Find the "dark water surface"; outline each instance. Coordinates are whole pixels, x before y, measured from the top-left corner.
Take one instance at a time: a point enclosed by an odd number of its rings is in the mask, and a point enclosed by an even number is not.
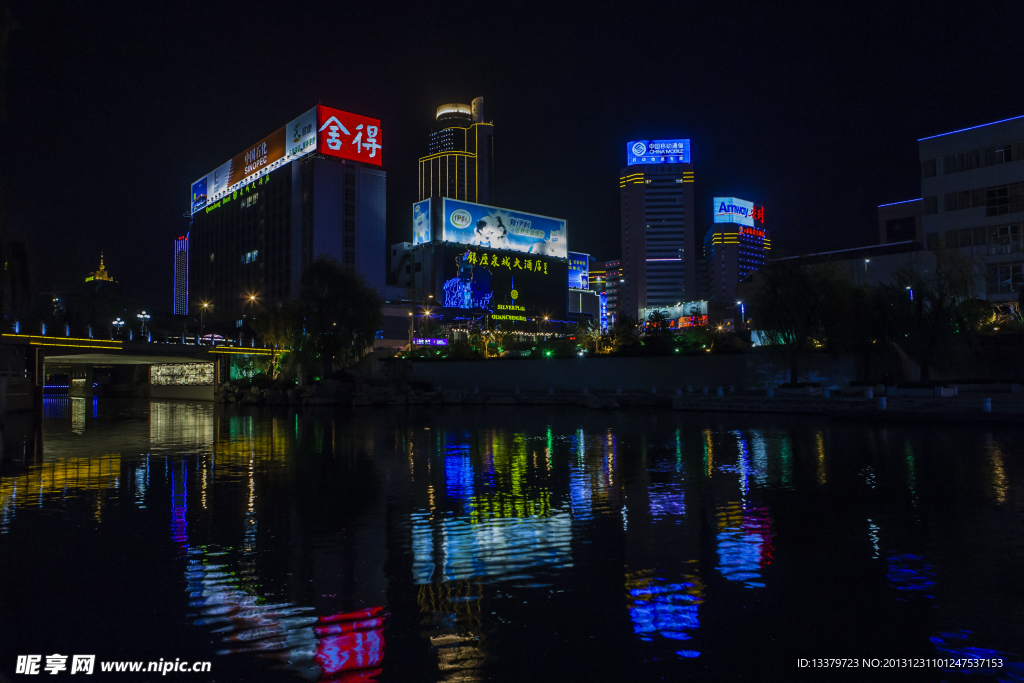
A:
[[[39,431],[21,443],[13,433],[0,472],[0,679],[57,681],[70,675],[17,676],[14,663],[18,654],[96,654],[99,660],[211,660],[212,674],[101,674],[84,680],[595,681],[702,680],[1024,680],[1024,447],[1020,430],[917,424],[900,427],[775,416],[525,408],[380,409],[290,412],[171,402],[106,403],[64,399],[49,403]],[[942,658],[1003,657],[1004,668],[834,672],[798,670],[797,658]]]

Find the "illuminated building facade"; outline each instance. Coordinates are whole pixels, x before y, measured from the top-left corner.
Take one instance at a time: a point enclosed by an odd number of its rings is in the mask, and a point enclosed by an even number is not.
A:
[[[705,298],[719,310],[736,306],[736,292],[737,284],[746,280],[756,271],[764,267],[770,248],[770,239],[764,223],[764,207],[756,205],[752,202],[731,197],[715,197],[714,202],[714,225],[706,234],[704,240],[704,255],[706,279],[704,285]]]
[[[621,272],[618,302],[619,310],[635,318],[641,308],[673,305],[680,301],[697,298],[697,242],[694,207],[694,173],[690,158],[689,140],[635,141],[628,143],[628,166],[620,170],[621,249]],[[663,147],[667,145],[675,145],[668,150]]]
[[[98,270],[90,273],[85,277],[85,282],[90,282],[99,283],[104,282],[115,283],[115,281],[105,268],[104,261],[103,252],[100,253],[100,262]]]
[[[604,262],[605,282],[606,305],[607,325],[614,325],[617,318],[620,307],[621,260],[617,259]]]
[[[493,124],[484,120],[483,97],[476,97],[470,105],[455,103],[445,104],[437,107],[436,120],[428,143],[428,154],[419,160],[418,195],[420,201],[434,197],[445,197],[479,203],[490,203],[493,193]]]
[[[262,306],[297,297],[302,268],[320,257],[328,257],[359,274],[378,291],[384,293],[385,263],[386,174],[381,168],[380,122],[372,119],[319,105],[193,184],[191,225],[188,237],[188,299],[210,303],[218,320],[237,318],[247,312],[250,295]]]
[[[173,311],[175,315],[188,315],[188,235],[178,237],[175,241],[175,250],[174,267],[175,271],[174,282],[174,294]]]

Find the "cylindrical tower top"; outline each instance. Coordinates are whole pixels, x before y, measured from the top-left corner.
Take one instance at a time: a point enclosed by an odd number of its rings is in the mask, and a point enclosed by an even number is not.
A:
[[[472,102],[472,116],[474,123],[484,123],[484,98],[481,96],[473,99]]]
[[[454,117],[461,118],[467,118],[472,116],[473,110],[469,105],[458,103],[448,103],[442,105],[437,108],[436,117],[437,120]]]

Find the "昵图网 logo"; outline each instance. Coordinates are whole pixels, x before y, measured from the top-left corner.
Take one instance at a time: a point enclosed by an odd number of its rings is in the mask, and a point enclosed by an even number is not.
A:
[[[646,146],[643,142],[639,141],[632,146],[632,151],[635,156],[640,156],[644,155],[647,150]]]
[[[472,221],[472,216],[467,210],[461,209],[457,209],[451,214],[450,219],[452,225],[457,228],[464,228],[469,226]]]

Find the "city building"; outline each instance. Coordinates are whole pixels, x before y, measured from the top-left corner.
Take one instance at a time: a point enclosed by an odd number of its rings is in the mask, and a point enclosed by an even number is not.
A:
[[[174,277],[174,288],[173,311],[174,315],[188,315],[189,311],[188,304],[188,235],[177,237],[175,242]]]
[[[89,273],[85,278],[84,282],[93,282],[98,284],[104,282],[115,283],[115,281],[105,268],[103,252],[101,252],[99,268],[95,271]]]
[[[409,303],[419,328],[421,315],[443,324],[464,326],[473,321],[508,322],[523,330],[536,331],[542,321],[554,324],[567,322],[569,281],[566,220],[446,198],[435,197],[413,204],[413,243],[397,243],[391,247],[391,267],[402,301]]]
[[[318,257],[329,257],[360,274],[369,285],[384,293],[386,271],[385,222],[386,173],[381,169],[383,149],[379,120],[322,106],[316,106],[193,183],[187,255],[188,301],[191,305],[210,304],[214,320],[240,319],[262,306],[297,297],[302,269]]]
[[[418,197],[420,201],[434,197],[444,197],[485,204],[493,200],[493,124],[484,120],[484,97],[476,97],[470,105],[455,103],[443,104],[437,108],[435,121],[429,138],[427,155],[419,159]]]
[[[725,317],[727,311],[734,311],[733,319],[739,320],[740,305],[736,292],[738,283],[745,281],[756,271],[764,267],[770,248],[770,238],[764,222],[764,207],[756,205],[752,202],[732,197],[714,197],[714,221],[704,238],[704,272],[706,278],[703,289],[706,298],[711,306],[714,317]]]
[[[924,244],[923,221],[923,202],[921,198],[885,204],[878,206],[879,244],[887,244],[913,242],[919,244]]]
[[[696,232],[693,185],[694,173],[690,158],[690,140],[633,140],[627,144],[627,166],[620,170],[621,254],[621,271],[618,306],[620,311],[636,319],[641,309],[673,305],[681,301],[698,298],[697,255],[699,248]]]
[[[1016,300],[1024,284],[1024,242],[1021,237],[1024,220],[1024,115],[1014,118],[918,139],[921,168],[922,219],[925,244],[929,249],[956,248],[977,262],[975,294],[994,302]]]
[[[619,315],[620,305],[621,259],[613,259],[605,262],[603,266],[605,273],[606,314],[608,326],[614,325]]]

